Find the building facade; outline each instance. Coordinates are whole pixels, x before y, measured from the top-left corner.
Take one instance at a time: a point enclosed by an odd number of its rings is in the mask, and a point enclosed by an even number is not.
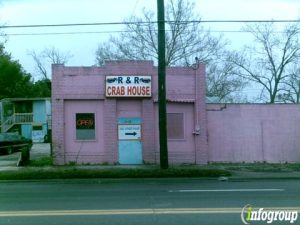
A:
[[[157,69],[151,61],[109,61],[102,67],[66,67],[62,65],[52,65],[52,125],[53,155],[55,163],[60,165],[72,162],[80,164],[98,164],[102,163],[117,164],[130,164],[159,163],[158,97],[158,88]],[[207,124],[205,97],[205,65],[198,65],[194,68],[180,67],[167,68],[167,102],[169,162],[173,164],[183,163],[194,164],[208,163]]]
[[[53,65],[52,98],[53,157],[56,164],[61,165],[70,163],[87,164],[130,164],[159,163],[158,95],[157,68],[149,61],[112,61],[101,67],[66,67],[62,65]],[[300,162],[300,125],[300,104],[205,104],[205,69],[203,64],[193,68],[173,67],[167,69],[167,103],[169,162],[173,164],[202,164],[210,162],[268,162],[273,163]]]
[[[50,98],[7,98],[0,101],[0,129],[1,133],[12,132],[16,132],[29,139],[31,139],[35,142],[44,142],[46,136],[51,128],[51,103]]]

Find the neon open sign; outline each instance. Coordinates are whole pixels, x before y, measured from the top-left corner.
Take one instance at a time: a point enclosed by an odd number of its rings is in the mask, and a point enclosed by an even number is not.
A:
[[[89,127],[94,125],[94,121],[91,119],[79,119],[77,122],[77,126],[89,126]]]
[[[95,127],[94,114],[92,113],[77,113],[76,116],[76,129],[94,129]]]

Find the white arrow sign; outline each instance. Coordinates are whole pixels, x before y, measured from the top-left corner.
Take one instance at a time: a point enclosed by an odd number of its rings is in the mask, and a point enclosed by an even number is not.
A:
[[[128,124],[124,125],[118,125],[118,132],[119,140],[136,140],[141,139],[141,125],[131,125]]]

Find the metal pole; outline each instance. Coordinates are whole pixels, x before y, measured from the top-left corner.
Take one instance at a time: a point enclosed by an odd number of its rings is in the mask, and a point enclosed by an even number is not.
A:
[[[164,0],[157,0],[157,7],[158,29],[158,91],[159,99],[158,97],[159,103],[159,122],[160,156],[160,166],[163,170],[168,168],[168,156],[167,133],[167,127],[166,104],[166,72],[165,49],[165,29],[164,6]]]

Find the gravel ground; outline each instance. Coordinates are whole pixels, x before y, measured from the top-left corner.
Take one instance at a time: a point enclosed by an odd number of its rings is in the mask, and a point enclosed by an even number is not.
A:
[[[46,143],[37,143],[33,144],[30,154],[30,158],[31,160],[40,158],[51,155],[50,154],[50,144]],[[17,163],[19,159],[21,153],[19,152],[15,152],[15,153],[8,155],[0,155],[0,170],[7,169],[7,167],[17,167]]]
[[[33,145],[31,150],[30,159],[32,160],[45,157],[48,156],[50,156],[50,144],[48,143],[37,143]]]

